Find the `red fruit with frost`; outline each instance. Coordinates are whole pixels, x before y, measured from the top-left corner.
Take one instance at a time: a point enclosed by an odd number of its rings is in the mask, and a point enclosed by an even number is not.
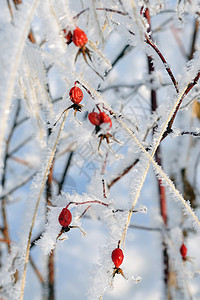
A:
[[[112,253],[111,257],[114,264],[116,268],[120,268],[118,267],[122,264],[124,257],[123,252],[120,248],[116,248],[116,249],[112,251]]]
[[[72,220],[72,215],[70,211],[68,210],[70,209],[64,208],[63,208],[60,214],[58,219],[61,226],[63,226],[65,228],[69,226]]]
[[[183,259],[185,260],[186,258],[187,252],[187,248],[184,243],[183,243],[180,249],[180,253],[181,253]]]
[[[91,123],[96,126],[99,126],[100,124],[100,114],[95,112],[92,112],[88,114],[88,118]]]
[[[73,86],[75,87],[72,87],[69,93],[70,98],[73,103],[78,104],[82,101],[83,97],[83,93],[81,89],[79,87]]]
[[[76,46],[80,48],[84,47],[88,40],[87,36],[83,30],[82,30],[78,27],[76,27],[73,33],[72,40]]]
[[[104,112],[100,112],[100,124],[109,123],[110,129],[112,126],[112,122],[109,116]]]

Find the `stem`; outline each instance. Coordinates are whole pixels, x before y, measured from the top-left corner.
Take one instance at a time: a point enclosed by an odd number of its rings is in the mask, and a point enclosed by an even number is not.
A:
[[[113,110],[113,113],[118,121],[126,130],[139,146],[149,159],[148,165],[147,166],[145,170],[139,187],[134,200],[133,203],[132,207],[129,213],[126,225],[120,241],[120,245],[123,241],[125,241],[126,234],[134,208],[137,203],[140,193],[149,169],[151,163],[153,164],[155,168],[159,171],[160,175],[164,178],[174,192],[175,195],[179,198],[186,209],[191,215],[192,216],[194,221],[200,226],[200,222],[188,203],[186,202],[179,192],[175,187],[171,181],[165,174],[164,172],[156,162],[154,162],[153,158],[158,147],[162,139],[164,133],[172,117],[173,116],[177,106],[181,99],[185,97],[187,91],[191,89],[191,83],[196,82],[197,76],[196,76],[194,80],[187,85],[178,98],[173,107],[169,115],[165,124],[162,129],[159,137],[155,145],[151,155],[146,150],[142,145],[135,135],[132,132],[123,122],[121,119],[117,118],[117,115],[116,115]]]
[[[164,65],[165,68],[171,79],[177,93],[179,93],[179,91],[178,87],[177,82],[172,72],[170,67],[168,65],[166,60],[163,55],[151,39],[145,34],[146,42],[148,44],[154,49],[159,56]]]
[[[128,13],[127,12],[123,12],[121,11],[108,8],[96,8],[96,10],[100,10],[108,12],[112,12],[126,16],[124,15],[128,15]]]
[[[24,268],[23,272],[22,279],[21,291],[20,300],[24,300],[23,299],[25,284],[26,274],[28,262],[29,255],[30,249],[30,243],[33,229],[36,218],[39,205],[42,194],[46,181],[46,179],[47,177],[52,164],[57,146],[60,136],[62,130],[64,126],[65,122],[67,116],[69,111],[66,111],[58,133],[51,155],[47,164],[47,165],[43,179],[39,193],[37,200],[36,205],[34,212],[33,218],[28,236],[28,241],[26,249],[25,258]]]
[[[165,227],[167,227],[167,204],[165,188],[162,184],[162,180],[161,180],[157,178],[157,181],[159,193],[160,213],[162,217]],[[169,259],[167,251],[167,246],[164,240],[163,241],[163,248],[162,253],[163,257],[164,273],[164,278],[166,293],[167,295],[167,290],[169,289],[169,285],[168,281],[169,277]],[[151,108],[152,114],[156,111],[157,107],[157,95],[155,90],[151,90]],[[155,153],[155,160],[158,165],[162,167],[162,164],[160,147],[159,145]],[[148,30],[151,38],[151,23],[149,9],[147,8],[144,13],[144,17],[146,17],[149,26]],[[148,61],[148,67],[149,73],[151,76],[154,71],[154,67],[152,57],[149,56],[147,57]],[[177,92],[178,92],[178,89],[176,81],[170,69],[171,68],[166,68],[170,77],[171,78]],[[153,136],[157,128],[157,124],[153,129]],[[160,55],[160,56],[163,61],[164,57]]]
[[[126,168],[125,168],[123,172],[116,177],[107,185],[108,189],[109,189],[119,180],[131,170],[139,161],[139,159],[136,159],[133,163]]]
[[[74,202],[72,201],[67,204],[66,208],[67,208],[72,204],[76,205],[80,205],[92,203],[97,203],[108,207],[109,205],[109,204],[102,202],[98,200],[92,200],[94,201],[90,200],[92,201],[77,202]]]
[[[190,91],[197,83],[200,77],[200,72],[199,70],[195,78],[189,83],[180,96],[175,110],[170,120],[161,140],[162,141],[168,134],[172,132],[172,129],[171,129],[177,113],[183,100],[185,97]]]
[[[32,256],[29,256],[29,260],[36,274],[42,285],[46,284],[45,283],[43,276],[41,274],[35,264],[31,257]]]
[[[59,183],[58,184],[58,195],[62,189],[63,185],[65,181],[66,176],[70,167],[70,166],[74,153],[75,152],[71,151],[67,162],[64,170],[63,175]]]
[[[5,155],[4,160],[4,167],[2,177],[2,189],[6,188],[5,187],[6,180],[7,166],[9,155],[8,156],[10,143],[11,140],[16,127],[17,121],[17,119],[19,115],[21,106],[20,105],[20,101],[18,101],[17,109],[16,110],[13,124],[10,130],[6,143]],[[8,226],[6,210],[6,199],[5,195],[2,199],[1,209],[2,213],[3,223],[4,224],[3,227],[4,227],[3,232],[2,230],[5,240],[10,240],[10,236]],[[11,253],[11,248],[10,243],[7,243],[8,252]]]
[[[193,57],[195,50],[195,45],[197,37],[197,35],[199,27],[199,20],[197,19],[195,20],[194,29],[193,36],[191,45],[191,49],[189,57],[189,59],[190,61]]]
[[[7,3],[11,17],[12,20],[13,18],[13,14],[12,9],[10,3],[10,2],[11,1],[7,0]]]
[[[50,254],[48,260],[48,300],[54,300],[55,298],[55,289],[54,272],[54,261],[55,251],[53,250]]]
[[[54,255],[55,253],[53,249],[48,258],[48,300],[54,300],[55,298],[55,290],[54,285],[55,287],[54,280]],[[47,204],[46,211],[46,215],[48,211],[48,206],[51,206],[52,194],[52,182],[53,172],[54,160],[53,160],[48,177],[46,185],[46,206]],[[48,129],[48,135],[50,136],[52,131],[50,130],[52,129]]]

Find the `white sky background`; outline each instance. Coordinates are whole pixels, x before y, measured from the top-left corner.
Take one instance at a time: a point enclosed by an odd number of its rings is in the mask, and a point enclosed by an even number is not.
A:
[[[88,233],[84,239],[79,230],[73,229],[67,234],[69,239],[62,242],[58,242],[55,251],[55,279],[56,299],[62,300],[67,299],[79,300],[87,298],[87,294],[91,284],[91,275],[104,248],[108,242],[108,228],[101,222],[89,219],[83,218],[81,222],[82,228]],[[125,280],[120,275],[116,275],[114,282],[114,289],[105,293],[103,299],[108,300],[118,299],[123,300],[138,300],[142,299],[155,300],[164,299],[163,287],[162,241],[161,235],[157,232],[129,228],[124,251],[124,261],[121,267],[125,273],[135,276],[139,275],[142,279],[141,283],[135,284]],[[97,169],[94,174],[87,164],[99,157],[96,153],[98,142],[95,137],[91,137],[92,127],[87,121],[84,129],[74,120],[72,111],[70,111],[63,136],[70,134],[69,140],[73,142],[73,136],[79,138],[79,147],[74,159],[84,167],[80,168],[74,165],[70,170],[64,192],[68,192],[70,187],[74,187],[78,194],[89,193],[97,195],[102,195],[101,178],[97,177],[102,164],[102,158],[96,165]],[[123,99],[124,94],[128,94],[130,90],[124,90],[116,93],[109,91],[103,94],[106,100],[113,109],[119,112],[121,106],[123,115],[131,118],[127,122],[134,128],[134,122],[138,122],[141,129],[145,127],[149,113],[149,91],[144,85],[138,90],[138,94],[134,93],[125,99]],[[132,84],[145,80],[148,76],[146,54],[140,47],[136,47],[119,62],[110,73],[102,88],[123,83]],[[194,161],[187,156],[191,139],[187,137],[168,138],[162,144],[161,148],[165,172],[170,176],[177,174],[181,167],[188,168],[188,178],[193,184],[194,176]],[[160,226],[157,184],[153,170],[150,168],[137,205],[145,205],[148,210],[147,214],[139,213],[132,215],[131,224],[153,227]],[[162,32],[155,33],[153,37],[172,69],[176,77],[184,82],[184,69],[186,61],[179,49],[172,33],[169,23]],[[200,244],[200,236],[191,232],[186,240],[189,255],[192,259],[192,263],[186,262],[183,267],[187,284],[194,299],[200,299],[200,278],[198,274],[200,267],[200,262],[198,251]],[[18,243],[21,236],[25,203],[28,203],[30,195],[30,183],[14,193],[11,199],[12,203],[8,207],[8,221],[11,226],[11,239]],[[68,98],[69,86],[75,81],[72,74],[68,83],[64,80],[65,76],[57,66],[49,73],[51,94],[56,98],[65,95],[63,100],[55,104],[55,120],[70,102]],[[117,207],[127,208],[130,198],[135,173],[131,172],[111,188],[108,199],[115,201]],[[102,52],[112,62],[127,42],[126,29],[119,27],[119,33],[113,32],[107,35],[105,46]],[[125,155],[119,164],[111,152],[105,178],[110,179],[113,173],[124,168],[124,163],[132,162],[131,141],[125,147],[121,147],[117,144],[113,144],[113,149],[121,155]],[[181,217],[180,205],[168,194],[169,227],[174,229],[173,242],[180,242],[179,226]],[[41,299],[41,286],[30,265],[28,268],[24,299]],[[31,162],[36,169],[41,163],[41,152],[42,147],[34,148],[40,138],[37,131],[36,140],[21,149],[18,155]],[[174,23],[188,52],[194,19],[188,16],[184,16],[184,23],[178,21]],[[76,70],[80,76],[84,75],[95,89],[98,85],[99,78],[84,64],[82,57],[79,57]],[[22,135],[25,137],[35,133],[37,129],[36,121],[32,117],[32,121],[23,126],[23,132],[17,131],[11,142],[11,148],[17,144]],[[191,105],[187,111],[182,111],[177,115],[175,126],[187,131],[191,125]],[[35,246],[31,253],[33,259],[41,271],[45,274],[45,259],[39,247]],[[20,174],[18,178],[22,178],[26,170],[14,163],[9,165],[8,188],[15,182],[11,174]],[[39,41],[47,23],[42,23],[40,17],[36,16],[33,21],[33,31]],[[161,79],[164,83],[171,83],[169,78],[162,65],[157,58],[155,72],[157,80]],[[91,40],[95,43],[95,29],[88,29],[86,18],[82,14],[77,25],[85,30]],[[33,238],[44,227],[44,209],[41,205],[34,229]],[[172,91],[173,87],[166,86],[158,91],[158,101],[161,105]],[[168,18],[168,14],[152,17],[152,30],[156,28]],[[63,162],[62,158],[57,160],[54,171],[56,178],[62,173]],[[84,91],[84,106],[90,110],[94,107],[88,94]],[[81,9],[80,3],[76,1],[69,1],[71,9],[77,14]],[[80,156],[82,148],[87,145],[91,156],[83,159]],[[198,137],[190,157],[197,157],[199,146]],[[1,17],[1,27],[7,22],[8,18],[5,12]],[[116,136],[121,141],[126,140],[123,132],[119,130]],[[73,60],[63,55],[62,59],[69,63],[69,68],[73,66]],[[180,260],[179,251],[172,247],[172,255]],[[167,8],[175,8],[174,1],[167,1]],[[193,119],[193,127],[199,128],[199,120]],[[68,54],[75,53],[73,45],[69,45]],[[10,119],[17,103],[13,101]],[[24,108],[20,114],[29,114],[28,109]],[[82,115],[77,112],[77,118],[84,122]],[[97,185],[91,186],[91,178],[96,180]],[[198,167],[196,181],[198,184],[200,171]],[[61,142],[60,149],[65,149],[65,142]],[[113,120],[113,130],[117,130],[117,126]],[[90,137],[93,149],[91,153],[91,146],[88,141]],[[199,35],[196,44],[199,51]],[[14,97],[19,95],[16,88]],[[56,54],[52,45],[52,53]],[[129,102],[122,108],[124,102]],[[105,4],[109,8],[109,1]],[[200,216],[198,209],[196,216]],[[59,50],[62,57],[62,49]],[[175,12],[173,16],[177,19]]]

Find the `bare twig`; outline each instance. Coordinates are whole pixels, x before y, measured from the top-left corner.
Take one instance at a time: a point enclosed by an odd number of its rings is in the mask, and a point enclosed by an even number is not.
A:
[[[10,2],[11,1],[7,0],[7,2],[10,14],[12,19],[13,19],[13,12],[11,7]]]
[[[43,276],[41,274],[35,264],[31,256],[29,256],[29,261],[38,278],[42,285],[46,284],[45,283]]]
[[[67,162],[64,170],[63,175],[58,185],[58,188],[59,194],[61,190],[62,190],[64,182],[65,182],[65,179],[69,169],[74,153],[75,152],[71,151]]]
[[[42,194],[47,178],[50,169],[53,161],[57,146],[58,142],[59,141],[61,132],[64,126],[68,111],[66,111],[66,112],[59,130],[58,135],[56,139],[52,150],[51,155],[47,163],[44,176],[42,181],[37,200],[31,225],[28,236],[28,240],[25,252],[25,259],[23,272],[21,289],[20,300],[22,300],[23,299],[25,283],[26,274],[28,262],[29,255],[30,249],[31,238],[34,225],[36,218],[39,205]]]
[[[9,151],[8,156],[9,157],[13,156],[13,154],[19,150],[24,146],[30,141],[32,140],[33,136],[30,136],[23,141],[17,146],[13,149],[11,150],[13,151]]]
[[[78,19],[81,15],[82,14],[87,11],[89,11],[89,8],[87,8],[83,10],[73,17],[73,21],[74,20]]]
[[[12,126],[6,142],[6,147],[4,161],[4,168],[2,176],[2,187],[4,190],[5,185],[7,169],[8,155],[10,143],[10,141],[13,135],[16,125],[17,120],[20,110],[20,101],[18,101],[18,105],[15,113],[13,125]],[[10,240],[10,237],[8,225],[6,211],[6,198],[4,197],[2,197],[2,201],[1,208],[3,220],[4,227],[3,234],[6,241]],[[11,252],[10,243],[7,243],[8,252],[10,253]]]
[[[182,41],[179,36],[177,32],[177,29],[173,26],[171,26],[171,30],[174,36],[179,47],[181,54],[182,52],[183,57],[187,58],[188,56],[185,50],[184,43],[183,45]]]
[[[54,300],[55,298],[55,291],[54,272],[54,249],[53,249],[48,258],[48,300]],[[52,204],[52,186],[53,170],[55,159],[52,162],[48,176],[46,184],[46,217],[47,219],[47,214],[49,210],[49,206],[53,205]],[[50,136],[52,132],[52,131],[49,127],[48,132],[48,136]]]
[[[121,11],[108,8],[96,8],[96,10],[99,10],[108,12],[112,12],[126,16],[126,15],[130,15],[126,12],[123,12]]]
[[[164,223],[165,227],[167,227],[167,202],[166,197],[165,188],[162,184],[162,181],[159,179],[157,179],[159,193],[160,213]],[[169,260],[167,250],[167,246],[164,240],[163,241],[163,249],[162,253],[163,257],[164,275],[164,279],[166,291],[168,290],[169,266]],[[157,94],[155,90],[151,90],[151,106],[152,114],[156,111],[157,107]],[[150,13],[148,7],[144,12],[144,17],[146,18],[149,25],[148,30],[149,35],[151,38],[151,28]],[[155,153],[155,159],[159,166],[162,166],[161,154],[160,150],[160,146],[159,145]],[[148,60],[148,64],[149,74],[151,75],[154,71],[154,67],[152,57],[148,56],[147,58]],[[157,128],[157,124],[153,129],[153,136]],[[172,76],[172,81],[174,81],[175,80],[172,73],[170,73]]]
[[[200,70],[195,77],[187,86],[183,92],[179,100],[179,102],[170,121],[168,124],[168,125],[165,132],[164,133],[161,141],[170,133],[172,132],[172,129],[171,129],[177,113],[183,100],[188,94],[192,88],[196,85],[199,79],[200,75]]]
[[[0,200],[3,200],[1,199],[6,198],[18,189],[30,181],[37,173],[38,172],[35,172],[33,173],[23,180],[18,184],[14,187],[4,193],[0,196]]]
[[[171,79],[177,93],[179,93],[178,85],[176,80],[166,60],[163,55],[153,41],[145,34],[146,42],[149,45],[154,49],[159,56],[161,60],[162,61],[165,68]]]
[[[195,47],[197,36],[197,35],[199,28],[199,21],[200,20],[196,19],[194,25],[194,29],[192,41],[191,46],[190,54],[188,58],[190,60],[192,59],[195,51]]]
[[[107,184],[108,189],[109,189],[119,180],[131,170],[139,161],[139,159],[136,159],[133,163],[124,169],[122,173],[118,175],[113,179],[112,180],[111,182]]]

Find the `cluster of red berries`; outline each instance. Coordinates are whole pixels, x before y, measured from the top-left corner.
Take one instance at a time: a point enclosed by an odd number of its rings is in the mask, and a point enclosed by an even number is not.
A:
[[[88,118],[91,123],[92,124],[96,126],[96,131],[97,133],[100,129],[100,126],[103,124],[109,124],[110,129],[112,126],[112,122],[110,118],[106,113],[101,111],[98,106],[99,113],[95,112],[92,112],[88,114]]]
[[[112,127],[112,122],[110,118],[106,113],[101,111],[99,107],[97,106],[99,113],[95,112],[94,111],[88,114],[88,118],[91,123],[91,124],[95,125],[95,132],[96,134],[100,131],[101,127],[99,127],[103,124],[108,124],[109,126],[108,130],[109,129]],[[116,141],[113,136],[109,133],[108,132],[105,134],[101,134],[98,136],[100,139],[98,149],[99,153],[101,152],[99,151],[101,143],[103,139],[106,139],[108,146],[110,142],[109,139],[109,138],[113,138]]]

